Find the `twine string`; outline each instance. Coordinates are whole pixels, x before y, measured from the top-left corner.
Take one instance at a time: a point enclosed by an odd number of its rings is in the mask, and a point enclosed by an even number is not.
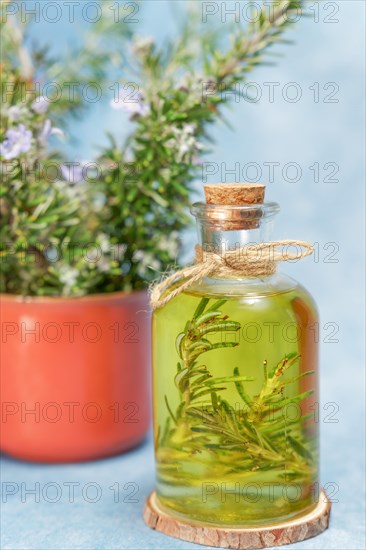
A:
[[[184,268],[174,273],[152,286],[150,294],[150,303],[153,310],[163,307],[174,298],[196,283],[211,275],[245,277],[259,277],[273,275],[276,271],[278,261],[292,261],[301,259],[313,253],[313,246],[307,242],[296,240],[281,240],[253,245],[249,245],[233,250],[229,250],[221,253],[206,251],[196,244],[196,263],[188,268]],[[287,249],[291,246],[296,246],[298,251],[292,252]]]

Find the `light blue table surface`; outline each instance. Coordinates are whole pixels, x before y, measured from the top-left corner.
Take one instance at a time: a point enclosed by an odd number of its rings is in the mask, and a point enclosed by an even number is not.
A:
[[[144,524],[142,515],[145,498],[154,487],[154,474],[152,444],[150,439],[137,449],[123,455],[88,463],[61,465],[44,465],[23,463],[4,456],[1,462],[2,509],[1,520],[1,549],[32,549],[36,550],[63,549],[186,549],[203,547],[168,537],[147,528]],[[330,529],[318,537],[292,546],[297,549],[365,549],[364,532],[362,454],[351,454],[347,442],[339,432],[339,423],[336,430],[329,429],[324,452],[329,453],[332,444],[333,451],[324,470],[323,481],[330,480],[340,488],[334,496],[337,501],[333,503]],[[74,483],[74,501],[69,497],[72,491],[70,483]],[[37,493],[24,493],[37,487]],[[14,491],[14,496],[5,494]]]

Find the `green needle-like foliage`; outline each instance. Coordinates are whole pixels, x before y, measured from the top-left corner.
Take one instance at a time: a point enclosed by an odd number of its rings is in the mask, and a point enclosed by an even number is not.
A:
[[[202,298],[191,320],[187,322],[184,331],[176,337],[176,346],[179,360],[174,381],[180,397],[180,403],[174,412],[169,404],[168,395],[165,400],[169,415],[163,432],[159,430],[156,445],[160,479],[172,484],[185,476],[184,469],[178,465],[191,460],[211,467],[213,459],[207,456],[207,452],[213,455],[216,466],[220,466],[225,476],[235,472],[244,476],[263,471],[269,470],[276,479],[284,481],[298,481],[311,480],[316,465],[312,450],[312,442],[304,438],[302,430],[307,418],[304,414],[291,419],[287,417],[286,408],[289,404],[297,404],[312,394],[311,390],[286,398],[285,386],[313,373],[313,370],[293,377],[285,376],[301,357],[295,352],[287,355],[269,370],[264,362],[264,379],[260,393],[252,398],[247,390],[254,378],[241,375],[238,367],[234,368],[231,376],[214,377],[203,362],[203,356],[208,352],[227,347],[235,347],[240,344],[234,341],[212,343],[206,336],[223,331],[239,331],[240,323],[229,320],[222,310],[225,299],[210,305],[208,298]],[[225,400],[225,391],[233,383],[243,406],[239,408]]]
[[[190,222],[187,212],[194,181],[201,168],[201,159],[209,150],[212,124],[223,118],[228,101],[237,91],[236,85],[246,83],[248,74],[257,66],[267,62],[270,46],[281,43],[293,17],[304,4],[301,0],[274,0],[262,3],[259,15],[251,23],[222,26],[204,22],[197,10],[201,3],[187,2],[187,12],[181,16],[181,28],[174,37],[159,47],[153,40],[132,35],[135,28],[112,19],[117,2],[101,1],[103,18],[80,37],[79,44],[63,57],[54,60],[46,49],[30,45],[27,26],[21,16],[22,9],[9,10],[11,0],[2,0],[0,10],[3,45],[1,57],[3,103],[0,131],[2,185],[0,193],[1,239],[0,291],[15,294],[76,296],[97,293],[144,288],[170,265],[176,263],[179,250],[179,234]],[[128,94],[114,107],[129,112],[131,123],[128,138],[121,144],[112,136],[96,160],[97,166],[73,179],[65,176],[65,159],[60,153],[50,154],[47,138],[67,121],[66,128],[74,129],[69,115],[84,112],[88,104],[82,93],[89,84],[104,91],[109,90],[109,100],[121,98],[110,86],[111,74],[118,82],[119,90]],[[41,91],[51,82],[62,91],[61,96],[46,103]],[[198,357],[201,351],[216,348],[205,339],[185,356]],[[205,325],[206,336],[219,327],[212,321]],[[73,94],[65,92],[64,83],[77,83]]]

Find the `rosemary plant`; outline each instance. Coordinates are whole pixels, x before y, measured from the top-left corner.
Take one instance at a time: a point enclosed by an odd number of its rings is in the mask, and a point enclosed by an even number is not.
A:
[[[72,296],[143,288],[170,264],[176,262],[179,249],[179,234],[189,223],[186,211],[201,157],[207,152],[211,124],[222,118],[227,92],[235,92],[236,84],[245,82],[248,72],[266,61],[269,47],[284,40],[283,35],[291,24],[291,15],[304,5],[302,0],[277,0],[263,2],[259,16],[245,27],[238,25],[225,31],[201,23],[199,15],[188,12],[177,36],[160,47],[151,39],[137,37],[127,25],[113,23],[107,1],[103,2],[103,19],[82,37],[81,45],[63,58],[56,60],[49,56],[46,48],[29,47],[28,29],[20,17],[21,10],[6,11],[12,0],[1,2],[1,22],[3,38],[1,65],[4,75],[0,143],[2,185],[0,189],[1,227],[1,291],[15,294]],[[122,144],[112,137],[97,159],[70,168],[65,157],[59,152],[50,154],[48,140],[67,119],[87,105],[79,91],[88,83],[109,89],[108,80],[115,70],[119,73],[120,87],[117,97],[111,98],[111,107],[129,112],[133,124],[129,137]],[[49,101],[36,90],[51,82],[62,85],[66,82],[77,82],[79,86],[71,99],[53,98]],[[28,91],[24,100],[20,89]],[[46,171],[51,162],[54,170]]]

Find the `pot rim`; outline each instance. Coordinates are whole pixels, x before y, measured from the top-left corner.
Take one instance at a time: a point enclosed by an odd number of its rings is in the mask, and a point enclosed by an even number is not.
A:
[[[83,296],[34,296],[0,293],[0,302],[36,303],[56,303],[58,304],[68,302],[93,302],[112,301],[119,298],[122,298],[134,295],[138,295],[147,294],[147,289],[143,290],[121,291],[117,291],[105,293],[92,294]]]

